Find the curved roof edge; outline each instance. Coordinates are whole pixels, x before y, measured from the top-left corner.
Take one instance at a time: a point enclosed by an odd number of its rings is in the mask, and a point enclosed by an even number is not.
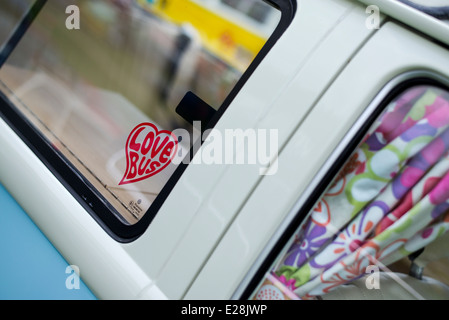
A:
[[[413,28],[418,30],[437,40],[449,46],[449,24],[432,17],[396,0],[357,0],[369,6],[370,5],[374,5],[379,6],[380,12],[408,25]]]

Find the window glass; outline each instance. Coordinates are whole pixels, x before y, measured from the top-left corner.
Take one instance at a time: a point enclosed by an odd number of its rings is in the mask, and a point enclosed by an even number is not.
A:
[[[309,214],[307,220],[300,226],[254,295],[255,299],[335,299],[351,297],[356,300],[362,293],[365,297],[375,298],[377,289],[383,291],[376,294],[388,299],[414,299],[423,297],[429,299],[449,299],[448,257],[449,223],[449,91],[433,86],[422,85],[409,88],[394,99],[364,137],[363,141],[351,156]]]
[[[229,6],[234,8],[238,8],[240,3],[242,2],[238,0],[221,0],[223,3]]]
[[[255,2],[250,8],[248,12],[248,16],[261,23],[264,23],[268,17],[270,11],[270,7],[267,5],[261,2]]]
[[[268,39],[255,33],[228,15],[221,16],[201,2],[190,0],[141,1],[123,0],[85,0],[75,1],[62,0],[47,2],[0,71],[0,89],[31,124],[38,129],[57,151],[69,161],[124,223],[132,225],[139,221],[150,207],[178,166],[173,159],[186,157],[198,132],[174,110],[189,90],[217,110]],[[26,5],[25,1],[1,1],[2,15],[13,21],[17,15],[19,3]],[[185,129],[191,139],[182,139],[170,133],[178,129]]]
[[[34,0],[2,0],[0,3],[0,51],[20,21],[23,16],[30,8],[34,2]]]
[[[247,16],[260,23],[265,23],[268,17],[272,12],[271,7],[263,1],[253,0],[247,0],[243,1],[237,0],[219,0],[224,4],[237,10],[241,12]]]

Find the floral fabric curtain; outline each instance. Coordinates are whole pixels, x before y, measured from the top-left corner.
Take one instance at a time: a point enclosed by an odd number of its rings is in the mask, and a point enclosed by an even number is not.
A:
[[[361,277],[369,265],[380,265],[382,261],[395,262],[424,247],[449,230],[449,129],[449,93],[439,87],[417,86],[406,91],[388,105],[383,114],[371,128],[364,140],[339,173],[330,187],[317,203],[304,226],[298,231],[290,248],[268,275],[255,297],[257,299],[279,298],[296,299],[312,299],[317,296],[322,296],[341,285]]]

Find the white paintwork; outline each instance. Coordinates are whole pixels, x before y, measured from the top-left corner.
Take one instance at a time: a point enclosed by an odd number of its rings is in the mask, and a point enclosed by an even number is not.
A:
[[[384,85],[396,75],[416,67],[434,69],[449,74],[447,51],[391,23],[385,24],[379,32],[365,28],[365,6],[356,1],[342,0],[300,0],[298,4],[298,11],[291,25],[251,77],[217,125],[218,130],[237,128],[279,128],[279,170],[276,175],[260,177],[257,166],[229,165],[212,166],[190,165],[145,233],[131,244],[120,244],[112,240],[4,122],[0,120],[0,180],[69,262],[80,267],[83,279],[98,297],[104,299],[127,298],[179,299],[184,297],[197,299],[230,298],[265,245],[328,156],[363,110]]]
[[[269,239],[268,235],[272,235],[298,198],[307,187],[331,153],[362,112],[385,84],[396,76],[413,69],[425,69],[444,74],[449,78],[448,51],[392,23],[387,23],[360,51],[320,100],[281,153],[279,160],[281,164],[277,175],[264,178],[245,205],[199,275],[186,296],[187,299],[226,299],[231,296]]]

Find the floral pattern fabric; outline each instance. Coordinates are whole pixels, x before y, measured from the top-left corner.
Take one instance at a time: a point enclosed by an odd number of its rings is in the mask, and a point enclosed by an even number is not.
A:
[[[366,267],[383,261],[388,257],[389,261],[402,258],[427,245],[448,230],[449,188],[449,94],[440,88],[419,86],[408,90],[387,106],[386,110],[369,132],[363,142],[337,176],[334,183],[321,198],[310,214],[309,219],[296,235],[296,239],[273,273],[276,277],[298,296],[305,299],[324,294],[343,284],[358,278],[365,273]]]

